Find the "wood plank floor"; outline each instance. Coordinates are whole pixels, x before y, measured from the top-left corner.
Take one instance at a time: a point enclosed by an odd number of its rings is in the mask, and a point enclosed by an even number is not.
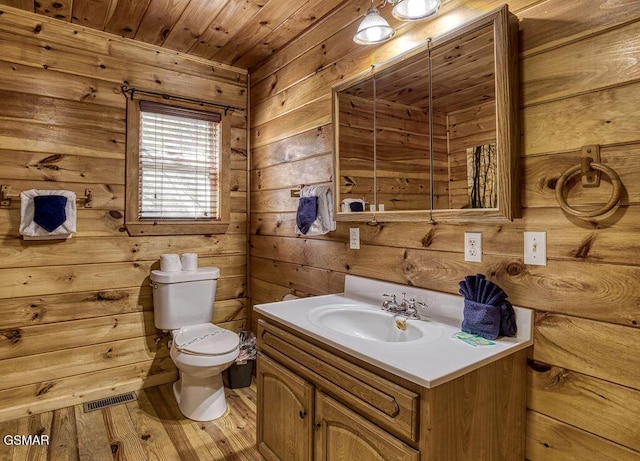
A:
[[[212,422],[196,422],[184,418],[177,407],[170,384],[139,391],[137,401],[85,413],[81,404],[71,407],[0,423],[0,461],[36,460],[51,461],[81,460],[102,461],[124,460],[129,461],[160,460],[172,461],[177,460],[216,460],[255,461],[264,459],[255,449],[256,417],[256,390],[254,381],[251,387],[226,391],[229,410],[224,416]],[[50,445],[13,446],[3,443],[4,435],[49,435]]]

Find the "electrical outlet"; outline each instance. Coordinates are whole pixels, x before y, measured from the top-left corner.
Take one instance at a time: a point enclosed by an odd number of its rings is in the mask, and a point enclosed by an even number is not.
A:
[[[465,232],[464,251],[464,255],[465,261],[476,262],[482,262],[482,233],[473,233]]]
[[[547,265],[546,250],[546,232],[524,232],[524,263],[527,265],[536,265],[545,266]]]
[[[350,249],[360,249],[360,235],[359,228],[355,227],[357,228],[350,228]]]

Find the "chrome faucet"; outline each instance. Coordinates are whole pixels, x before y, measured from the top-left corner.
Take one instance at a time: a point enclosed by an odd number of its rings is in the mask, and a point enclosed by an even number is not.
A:
[[[406,293],[402,292],[402,300],[398,305],[397,299],[395,294],[383,294],[384,300],[382,304],[383,310],[412,319],[421,319],[417,312],[417,307],[427,307],[426,303],[418,302],[413,298],[406,300]]]

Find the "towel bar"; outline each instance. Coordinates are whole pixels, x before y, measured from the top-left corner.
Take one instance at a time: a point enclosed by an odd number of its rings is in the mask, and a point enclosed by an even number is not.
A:
[[[581,163],[568,169],[561,175],[556,184],[555,191],[556,198],[561,208],[567,213],[581,218],[601,216],[609,211],[617,204],[620,199],[622,187],[622,183],[619,176],[612,168],[600,163],[600,151],[598,145],[591,145],[582,147]],[[601,207],[597,209],[589,211],[579,211],[569,205],[564,194],[564,188],[568,180],[569,180],[578,173],[582,174],[582,181],[583,187],[598,187],[600,182],[600,173],[604,173],[610,178],[613,188],[612,194],[609,200]]]
[[[19,199],[21,195],[17,194],[11,194],[11,185],[0,185],[0,207],[10,207],[13,199]],[[91,189],[85,189],[85,193],[83,197],[78,197],[77,202],[83,203],[83,208],[92,208],[93,204],[93,193]]]
[[[290,195],[291,197],[300,198],[301,196],[301,191],[305,186],[304,184],[300,184],[297,188],[293,189],[290,189]]]

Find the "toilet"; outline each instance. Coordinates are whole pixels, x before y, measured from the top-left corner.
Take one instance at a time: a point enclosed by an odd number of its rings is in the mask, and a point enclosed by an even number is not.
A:
[[[164,272],[159,270],[153,270],[150,277],[153,290],[154,320],[156,328],[171,332],[170,355],[179,371],[179,380],[173,384],[174,395],[181,411],[184,416],[194,421],[210,421],[223,415],[227,408],[222,377],[222,372],[233,364],[239,353],[239,336],[235,333],[216,326],[211,323],[214,306],[216,287],[220,272],[217,267],[203,267],[193,271]]]

